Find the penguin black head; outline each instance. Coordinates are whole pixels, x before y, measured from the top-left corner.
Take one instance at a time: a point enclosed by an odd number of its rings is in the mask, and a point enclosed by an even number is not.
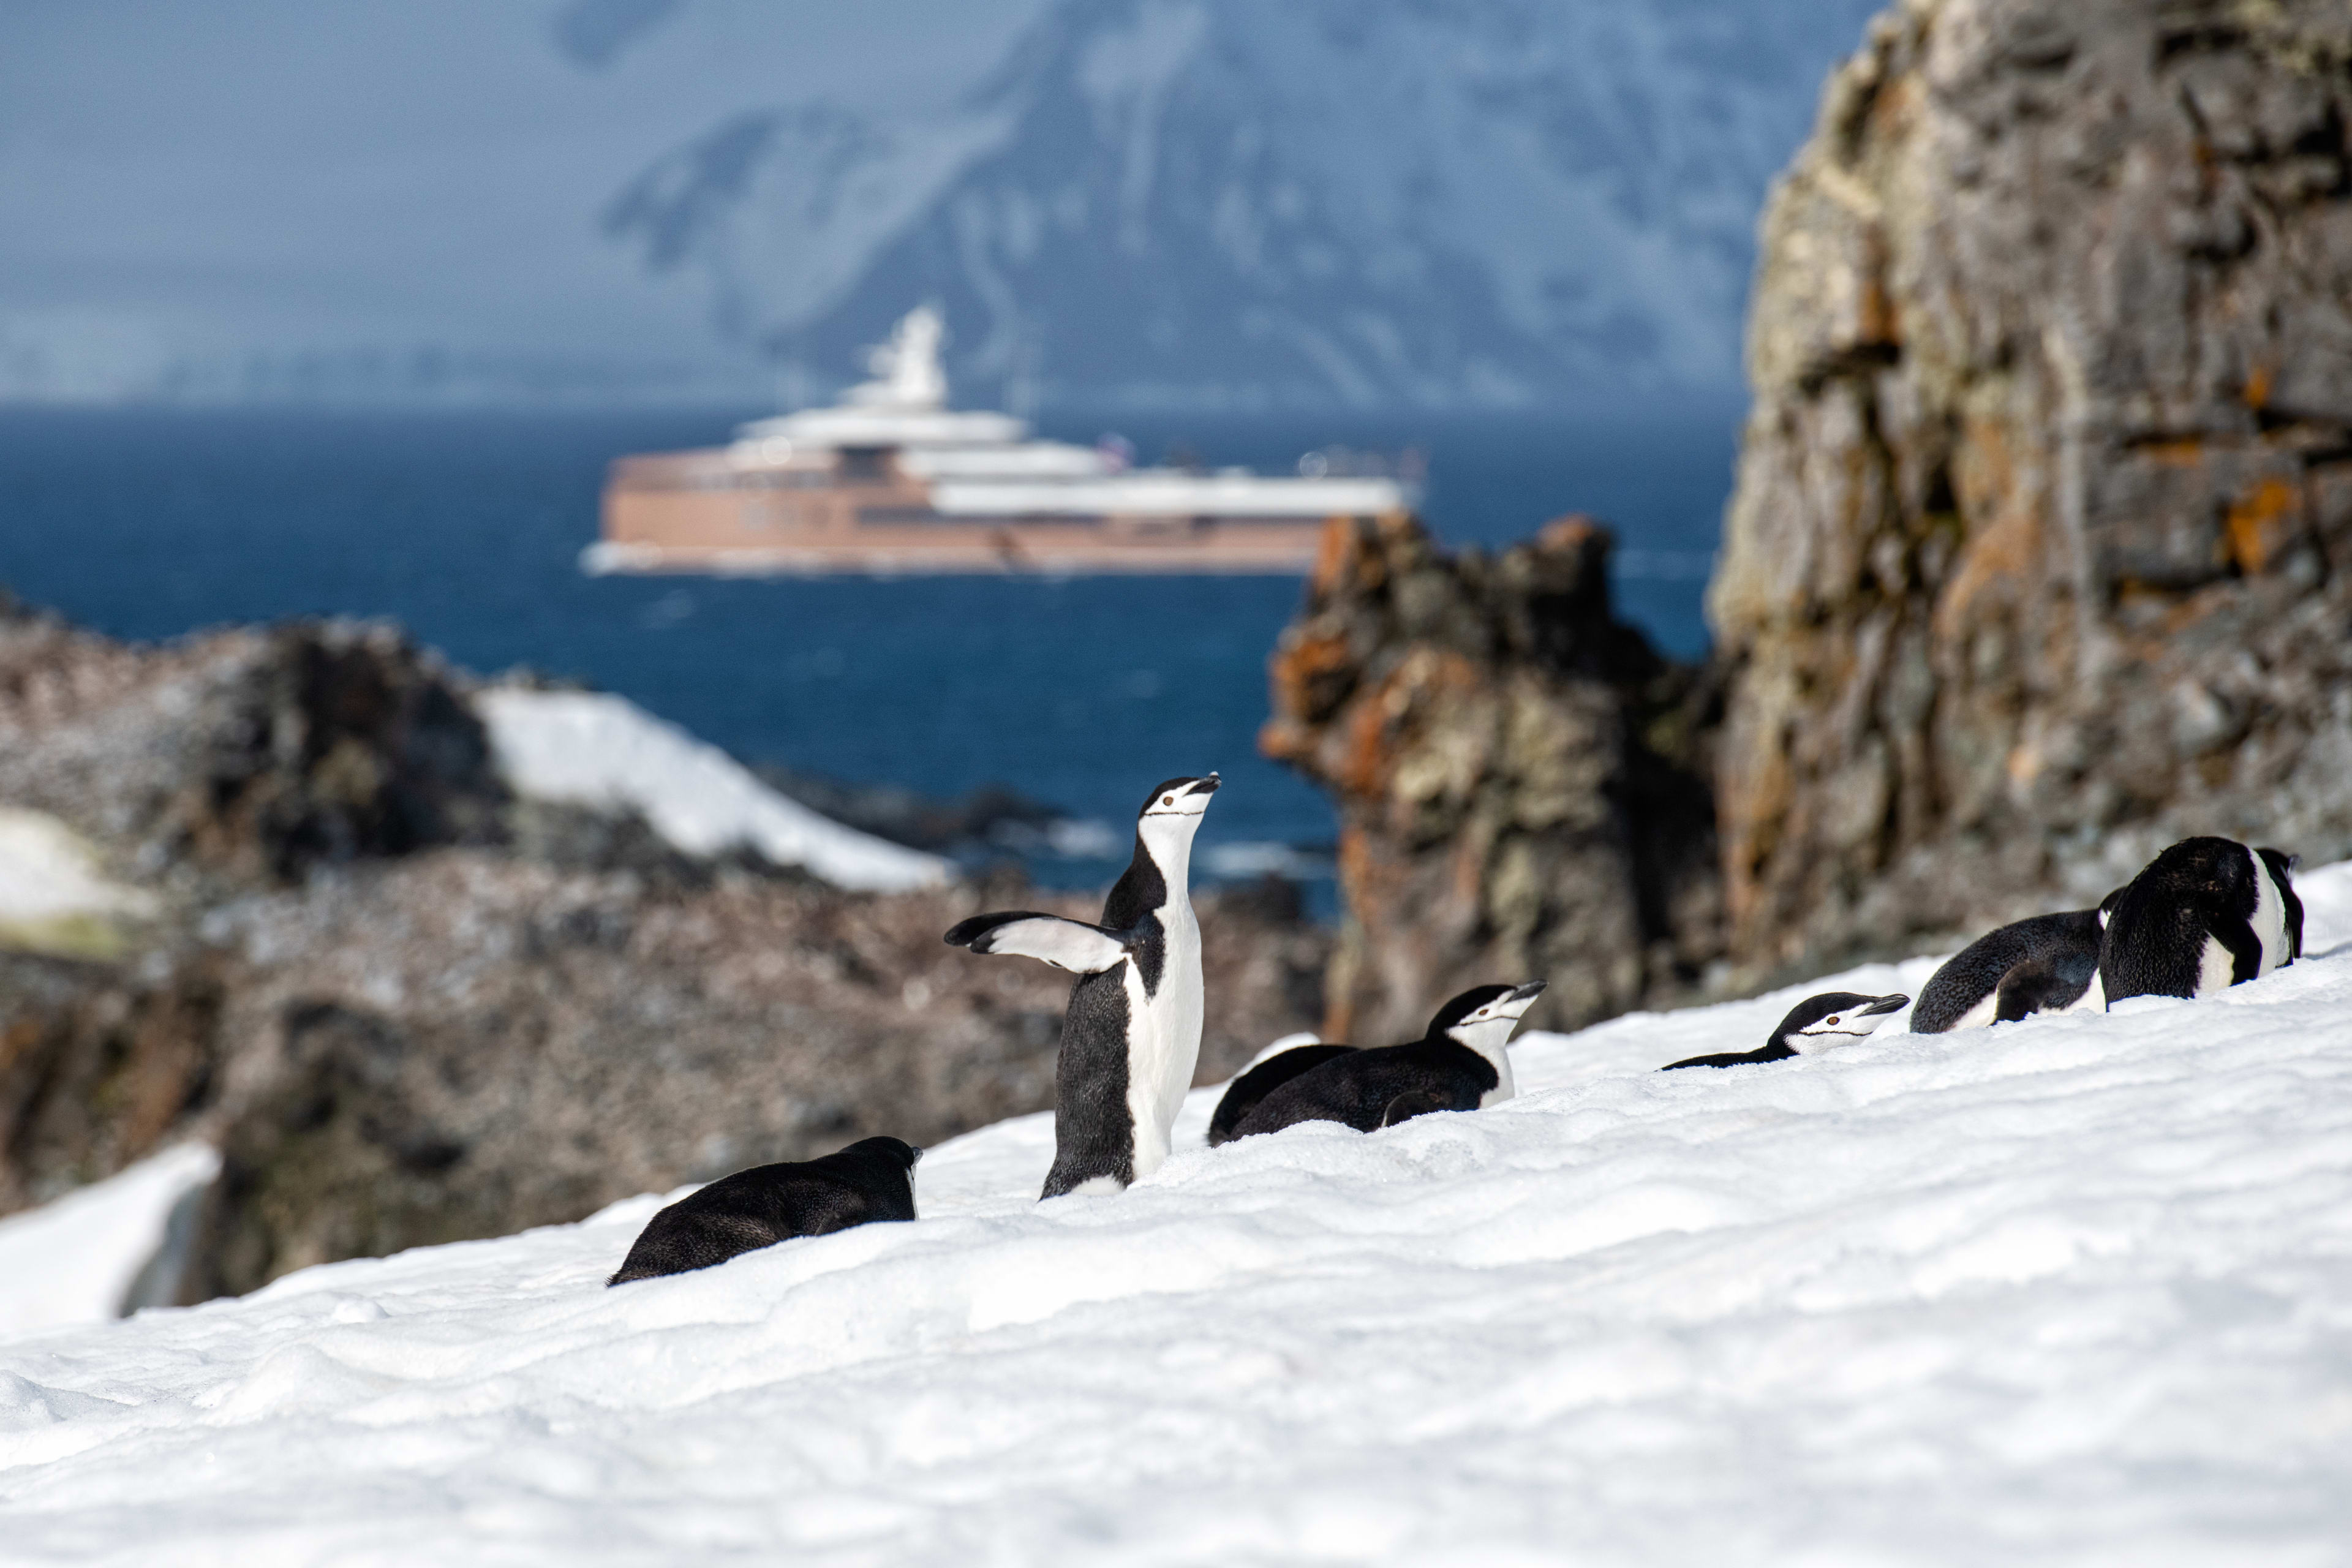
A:
[[[1446,1002],[1431,1020],[1425,1038],[1449,1038],[1480,1050],[1500,1050],[1517,1023],[1547,985],[1542,980],[1517,985],[1492,984],[1472,988]]]
[[[1894,1014],[1908,1004],[1910,997],[1899,994],[1875,997],[1852,993],[1832,993],[1814,995],[1798,1004],[1778,1026],[1767,1046],[1784,1045],[1801,1054],[1870,1037]]]
[[[1171,778],[1156,786],[1139,809],[1139,817],[1176,815],[1198,816],[1205,811],[1209,798],[1221,785],[1220,776],[1213,772],[1205,776]]]
[[[923,1156],[923,1149],[891,1136],[876,1136],[861,1140],[842,1149],[841,1153],[865,1155],[893,1160],[910,1171]]]
[[[1175,876],[1175,869],[1189,864],[1190,847],[1210,801],[1220,784],[1219,776],[1213,773],[1202,777],[1180,777],[1163,781],[1145,802],[1138,816],[1138,837],[1165,876]]]

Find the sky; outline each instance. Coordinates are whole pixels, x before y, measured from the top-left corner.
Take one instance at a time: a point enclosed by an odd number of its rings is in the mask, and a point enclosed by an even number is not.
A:
[[[717,380],[750,374],[751,360],[709,333],[703,301],[683,283],[651,281],[627,248],[603,240],[599,219],[616,191],[663,151],[706,130],[715,106],[825,95],[889,110],[950,100],[998,58],[1044,0],[703,0],[674,11],[661,0],[12,0],[0,9],[0,357],[69,339],[96,393],[164,356],[246,343],[285,348],[433,342],[494,355],[668,364]]]

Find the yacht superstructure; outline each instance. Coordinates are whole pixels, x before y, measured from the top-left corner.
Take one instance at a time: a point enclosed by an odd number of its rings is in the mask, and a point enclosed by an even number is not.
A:
[[[918,307],[868,358],[875,378],[852,388],[839,403],[743,425],[727,447],[621,458],[613,466],[604,494],[603,538],[583,556],[587,571],[751,574],[1045,572],[1293,573],[1311,565],[1325,519],[1375,516],[1409,508],[1415,500],[1409,486],[1391,477],[1265,477],[1247,471],[1129,467],[1118,450],[1033,438],[1025,422],[1002,413],[950,409],[939,353],[944,323],[933,310]]]

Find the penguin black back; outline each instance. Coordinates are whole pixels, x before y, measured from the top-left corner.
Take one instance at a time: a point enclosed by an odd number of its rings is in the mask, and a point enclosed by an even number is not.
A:
[[[2017,1020],[2033,1012],[2060,1010],[2081,999],[2097,974],[2102,931],[2099,910],[2057,912],[2012,922],[1979,938],[1940,966],[1922,991],[1909,1026],[1913,1034],[1936,1034],[1975,1025]]]
[[[868,1223],[916,1219],[912,1169],[922,1152],[895,1138],[874,1136],[813,1161],[757,1166],[718,1180],[655,1214],[607,1285],[701,1269],[789,1238],[823,1235]]]
[[[2100,974],[2107,1003],[2140,994],[2193,997],[2215,993],[2294,963],[2301,954],[2303,908],[2291,885],[2292,858],[2281,851],[2202,836],[2182,840],[2159,854],[2113,900],[2101,950]]]
[[[1780,1022],[1764,1046],[1751,1051],[1712,1054],[1672,1062],[1659,1071],[1695,1068],[1719,1068],[1784,1059],[1838,1044],[1867,1037],[1911,999],[1899,994],[1875,997],[1853,993],[1818,994],[1797,1004]]]
[[[1267,1058],[1235,1078],[1215,1109],[1209,1126],[1206,1141],[1211,1147],[1219,1146],[1235,1137],[1240,1123],[1268,1093],[1303,1073],[1332,1058],[1353,1052],[1357,1047],[1349,1045],[1318,1043],[1294,1047]]]

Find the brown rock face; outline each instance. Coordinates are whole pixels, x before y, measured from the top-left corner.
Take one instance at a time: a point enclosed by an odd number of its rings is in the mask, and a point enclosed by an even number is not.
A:
[[[1748,349],[1755,399],[1710,609],[1730,683],[1718,770],[1727,898],[1736,952],[1755,967],[1915,946],[1919,937],[2097,898],[2177,836],[2219,831],[2324,858],[2352,851],[2352,8],[2336,0],[1910,0],[1875,23],[1867,47],[1832,79],[1816,133],[1770,201]]]
[[[1611,535],[1583,519],[1565,519],[1497,557],[1441,554],[1416,521],[1401,516],[1376,524],[1331,523],[1302,612],[1284,634],[1271,665],[1273,712],[1260,746],[1333,791],[1341,811],[1339,876],[1347,910],[1327,984],[1326,1037],[1375,1044],[1416,1037],[1439,1003],[1473,984],[1540,978],[1551,982],[1538,1017],[1558,1026],[1586,1023],[1685,987],[1714,948],[1712,807],[1693,745],[1694,683],[1611,614],[1605,570]]]

